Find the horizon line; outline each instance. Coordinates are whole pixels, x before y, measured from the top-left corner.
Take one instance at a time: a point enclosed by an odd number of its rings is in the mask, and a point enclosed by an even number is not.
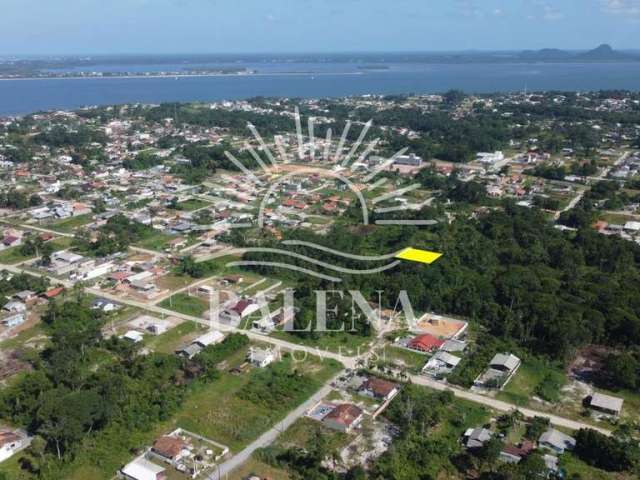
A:
[[[602,42],[595,47],[575,48],[551,47],[530,48],[488,49],[410,50],[397,49],[391,50],[353,50],[331,51],[312,50],[300,51],[276,51],[206,52],[116,52],[66,53],[0,53],[0,57],[88,57],[94,56],[99,57],[124,57],[147,56],[162,56],[166,57],[177,56],[269,56],[278,55],[289,56],[312,55],[361,55],[365,54],[372,55],[378,54],[407,55],[434,54],[442,55],[453,54],[521,53],[526,51],[559,50],[567,52],[586,52],[603,45],[609,45],[615,50],[621,52],[640,52],[640,47],[630,47],[614,48],[610,43]]]

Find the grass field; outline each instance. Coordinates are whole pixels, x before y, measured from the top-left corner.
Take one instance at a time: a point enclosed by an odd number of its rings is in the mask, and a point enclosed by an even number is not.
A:
[[[209,308],[208,302],[204,299],[198,297],[190,296],[185,293],[178,293],[169,298],[162,301],[159,306],[187,315],[201,317]]]
[[[565,375],[561,372],[555,370],[541,361],[536,360],[524,361],[518,370],[515,375],[498,395],[497,398],[513,403],[520,406],[525,406],[529,404],[532,397],[537,396],[536,389],[543,381],[547,375],[554,374]]]
[[[273,445],[285,448],[295,447],[302,448],[306,448],[316,436],[321,435],[327,443],[327,449],[334,450],[340,449],[346,446],[349,440],[349,436],[347,434],[330,429],[319,422],[306,417],[299,419],[277,438]]]
[[[150,235],[143,239],[133,244],[133,246],[146,249],[159,251],[163,251],[167,245],[168,241],[169,241],[177,237],[158,231],[153,231]]]
[[[413,371],[421,371],[428,360],[429,356],[415,352],[406,349],[393,346],[389,346],[377,352],[378,354],[378,358],[381,360],[401,365]]]
[[[192,198],[188,200],[178,203],[179,209],[183,211],[192,211],[212,205],[210,203],[199,199]]]
[[[317,338],[303,337],[282,331],[274,331],[270,336],[276,338],[299,344],[349,356],[354,356],[367,350],[369,342],[373,339],[370,337],[364,337],[357,335],[352,335],[344,332],[326,333],[322,334]]]
[[[4,264],[11,265],[26,261],[36,257],[36,255],[22,255],[21,251],[21,246],[16,246],[4,250],[0,252],[0,263]],[[52,246],[55,252],[56,251],[68,248],[71,245],[72,239],[67,237],[61,237],[48,242]]]
[[[269,408],[238,397],[238,393],[244,385],[254,381],[260,370],[252,370],[241,375],[236,375],[223,371],[221,378],[191,393],[168,428],[181,427],[229,446],[231,450],[237,452],[275,424],[304,399],[294,404],[283,403],[276,408]],[[337,362],[323,361],[311,357],[303,362],[295,363],[289,360],[282,360],[289,363],[291,369],[295,368],[309,376],[313,381],[308,388],[319,387],[342,368]],[[236,354],[228,363],[227,368],[243,362],[246,354],[246,350]]]
[[[73,233],[77,228],[85,225],[93,221],[94,215],[92,214],[84,214],[64,219],[47,225],[47,228],[64,233]]]
[[[591,466],[569,453],[566,453],[560,457],[560,467],[565,470],[566,474],[565,478],[574,478],[574,475],[579,475],[577,478],[588,480],[610,480],[614,479],[621,480],[625,480],[634,478],[631,474],[617,473],[610,473]]]
[[[198,333],[206,331],[206,327],[203,326],[191,321],[187,321],[158,336],[147,336],[145,340],[145,345],[152,350],[161,353],[173,353],[185,343],[188,338],[194,336]]]

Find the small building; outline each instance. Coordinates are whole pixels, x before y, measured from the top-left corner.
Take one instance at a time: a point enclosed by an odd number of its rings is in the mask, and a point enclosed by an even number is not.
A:
[[[24,323],[25,321],[25,317],[24,313],[19,313],[12,315],[1,320],[1,323],[6,326],[6,327],[11,328],[18,326]]]
[[[253,313],[259,310],[259,305],[251,300],[247,299],[241,299],[232,307],[224,310],[221,314],[221,318],[228,321],[233,324],[238,323],[243,319],[247,317]]]
[[[165,468],[155,464],[141,457],[141,458],[136,459],[128,464],[120,471],[123,477],[127,480],[166,480]]]
[[[130,340],[134,343],[139,343],[143,341],[143,335],[141,332],[134,330],[130,330],[125,333],[122,337],[124,339]]]
[[[109,300],[102,298],[96,298],[92,303],[92,309],[96,310],[100,310],[104,312],[111,312],[116,310],[119,308],[118,304]]]
[[[155,441],[152,448],[152,452],[160,456],[165,461],[172,464],[180,460],[184,456],[186,443],[181,438],[170,436],[162,436]]]
[[[252,346],[249,351],[248,355],[248,359],[250,363],[257,367],[262,368],[267,366],[275,361],[275,355],[272,349],[253,348]]]
[[[220,331],[215,330],[211,330],[205,334],[195,339],[192,343],[201,346],[202,348],[219,343],[223,341],[225,337]]]
[[[22,313],[26,312],[27,307],[26,306],[23,302],[16,300],[11,300],[2,307],[3,310],[14,313]]]
[[[534,450],[534,446],[532,442],[525,439],[520,445],[505,444],[500,453],[499,458],[502,462],[516,464],[526,457]]]
[[[538,441],[538,445],[558,454],[563,454],[567,450],[572,450],[576,444],[576,440],[572,437],[554,429],[549,429],[541,435]]]
[[[385,401],[388,401],[397,395],[399,391],[398,385],[392,382],[374,377],[370,377],[364,381],[360,387],[359,392],[364,395]]]
[[[14,298],[24,303],[27,303],[32,301],[36,299],[37,297],[36,293],[32,291],[28,290],[24,290],[20,292],[19,292],[14,295]]]
[[[58,296],[63,293],[64,289],[64,287],[58,287],[48,290],[42,294],[45,299],[49,299],[54,298]]]
[[[154,323],[150,325],[145,329],[149,332],[154,335],[160,335],[166,332],[167,330],[167,325],[163,323]]]
[[[27,437],[22,435],[17,432],[9,430],[0,431],[0,462],[1,462],[9,458],[26,446],[28,441]]]
[[[499,353],[494,356],[490,362],[490,368],[511,374],[515,372],[521,364],[521,360],[513,354],[507,353]]]
[[[432,335],[428,334],[422,334],[415,337],[407,344],[408,348],[419,351],[425,353],[430,353],[440,348],[444,343],[444,341]]]
[[[324,417],[323,422],[327,427],[346,433],[349,433],[361,423],[363,416],[363,411],[355,405],[345,403],[337,406],[329,413]]]
[[[464,352],[467,346],[467,342],[455,339],[449,339],[444,342],[440,349],[445,352],[451,353],[458,352]]]
[[[598,393],[594,393],[591,397],[589,403],[589,407],[593,409],[604,413],[610,415],[619,416],[622,410],[623,403],[623,399],[604,394]]]
[[[461,358],[453,355],[442,350],[440,350],[431,358],[423,368],[423,372],[432,376],[437,377],[451,373],[461,360]]]
[[[476,428],[470,428],[466,430],[463,436],[463,442],[467,449],[481,448],[486,442],[490,440],[492,436],[492,432],[485,428],[480,427]]]
[[[638,233],[640,233],[640,222],[636,221],[627,221],[624,226],[624,230],[628,232],[633,234]]]
[[[203,347],[195,343],[193,343],[180,349],[175,353],[187,359],[192,358],[203,350]]]

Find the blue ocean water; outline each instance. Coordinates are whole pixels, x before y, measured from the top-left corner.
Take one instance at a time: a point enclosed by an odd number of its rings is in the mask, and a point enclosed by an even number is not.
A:
[[[524,90],[552,90],[577,91],[608,89],[640,90],[640,62],[635,63],[499,64],[424,64],[396,63],[384,64],[385,69],[364,69],[349,63],[278,63],[206,65],[195,65],[121,66],[115,65],[90,67],[94,71],[177,71],[201,67],[216,68],[246,68],[259,70],[260,75],[235,75],[187,77],[50,79],[0,80],[0,115],[14,115],[54,109],[71,109],[89,105],[119,104],[132,102],[155,103],[170,101],[208,101],[240,99],[259,96],[302,97],[336,97],[367,94],[383,94],[434,93],[456,88],[471,93],[505,92]]]

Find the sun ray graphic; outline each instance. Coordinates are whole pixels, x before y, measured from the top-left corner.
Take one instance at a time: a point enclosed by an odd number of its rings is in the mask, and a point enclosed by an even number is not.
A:
[[[227,158],[241,172],[244,177],[261,194],[257,216],[246,212],[241,213],[242,220],[228,225],[232,229],[266,228],[265,213],[276,199],[278,188],[295,176],[317,176],[343,184],[354,193],[360,205],[363,225],[370,225],[370,210],[378,215],[389,213],[394,214],[412,209],[404,205],[388,205],[389,201],[408,200],[405,196],[421,187],[419,183],[387,190],[378,195],[365,197],[362,192],[375,192],[390,184],[387,177],[375,178],[389,170],[396,160],[408,151],[407,147],[400,149],[390,157],[384,159],[357,180],[357,185],[347,176],[354,176],[372,154],[381,147],[381,138],[366,139],[373,126],[373,119],[364,123],[355,141],[349,143],[349,135],[357,122],[347,121],[335,145],[332,128],[327,128],[324,136],[316,137],[317,117],[309,117],[306,123],[307,131],[305,135],[301,110],[296,106],[293,113],[295,133],[293,137],[287,134],[273,135],[273,142],[266,142],[252,123],[246,124],[256,143],[243,142],[243,147],[256,164],[249,166],[229,152],[225,152]],[[400,251],[375,255],[359,255],[340,251],[318,244],[293,240],[284,240],[281,248],[255,248],[231,249],[236,255],[255,254],[269,254],[270,261],[260,261],[253,258],[245,258],[227,263],[227,267],[263,266],[293,270],[332,282],[342,282],[340,275],[360,275],[377,273],[394,268],[402,262],[415,262],[429,265],[438,260],[443,254],[408,246]],[[438,222],[431,219],[392,219],[376,218],[374,223],[379,226],[392,225],[430,226]],[[334,256],[350,261],[348,268],[331,262]],[[303,248],[305,253],[313,252],[322,259],[293,251],[292,247]],[[321,153],[316,157],[316,139],[321,143]],[[283,261],[272,261],[274,255],[280,255]],[[247,206],[239,204],[234,206],[240,211]],[[361,263],[363,268],[353,268],[353,263]],[[303,159],[309,163],[303,165]]]

